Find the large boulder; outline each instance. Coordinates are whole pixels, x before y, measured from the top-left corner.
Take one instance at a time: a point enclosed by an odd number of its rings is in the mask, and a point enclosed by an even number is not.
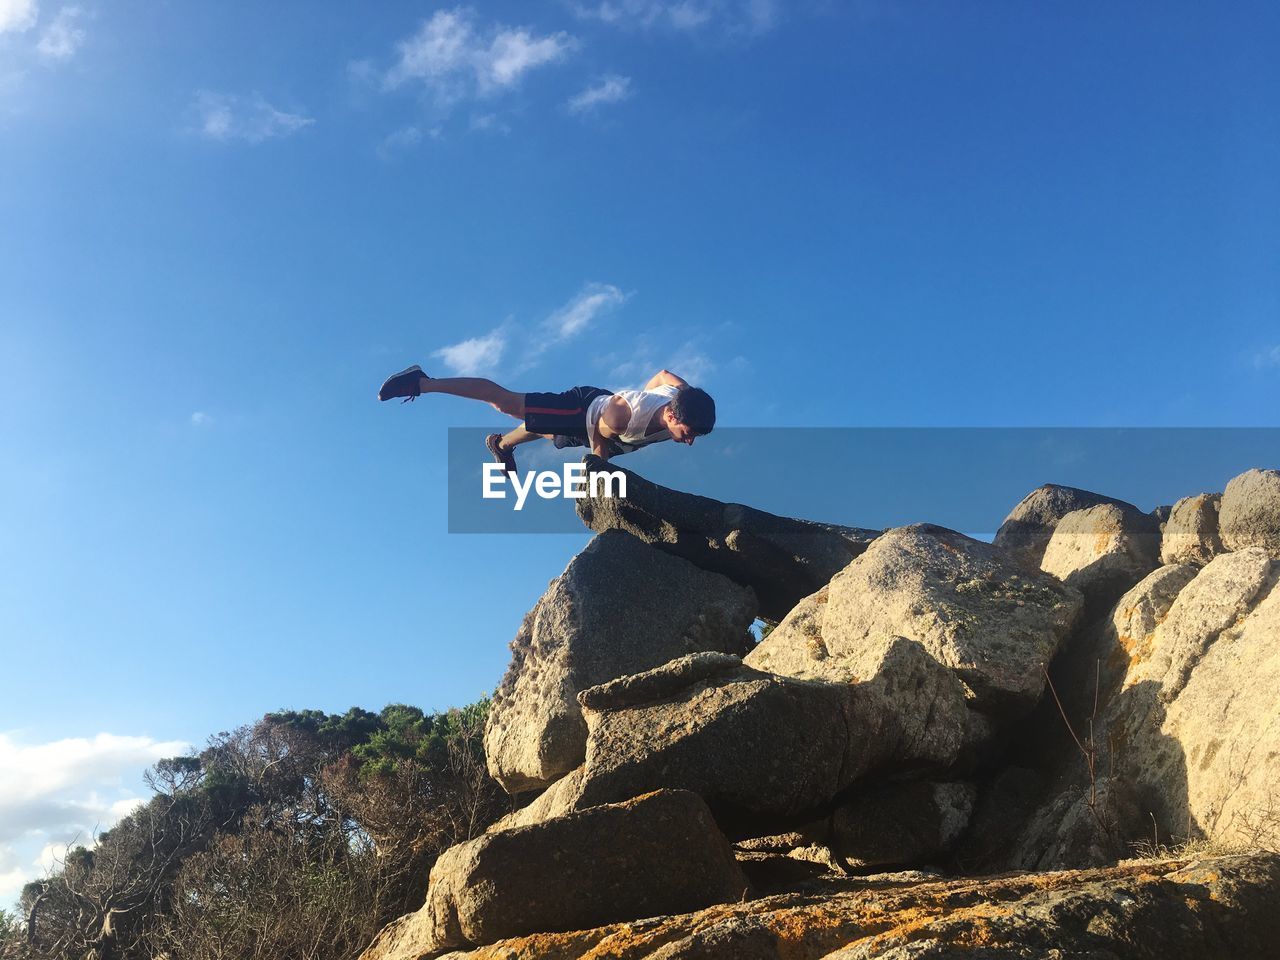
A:
[[[750,666],[784,675],[810,679],[854,681],[872,676],[887,638],[904,637],[913,641],[968,685],[974,709],[1005,716],[1027,713],[1043,691],[1043,669],[1074,624],[1082,605],[1081,594],[1050,576],[1021,568],[1002,550],[942,527],[922,524],[888,530],[821,592],[805,600],[745,659]]]
[[[1280,665],[1280,591],[1275,590],[1280,574],[1280,563],[1257,547],[1218,556],[1187,582],[1149,633],[1139,629],[1124,645],[1128,663],[1118,690],[1103,707],[1096,736],[1100,748],[1110,748],[1098,765],[1133,787],[1147,822],[1136,827],[1149,837],[1151,817],[1162,838],[1205,837],[1223,844],[1270,845],[1280,843]]]
[[[512,645],[513,660],[492,701],[484,741],[490,772],[511,794],[544,787],[581,764],[585,753],[586,725],[576,699],[579,691],[620,676],[640,672],[695,651],[743,652],[756,606],[751,590],[646,544],[623,532],[608,531],[595,538],[551,585],[523,623]]]
[[[646,675],[582,693],[590,733],[585,764],[571,802],[576,807],[617,800],[661,787],[693,790],[718,809],[786,817],[819,808],[856,780],[872,771],[918,772],[964,767],[991,734],[986,718],[967,709],[965,685],[912,642],[897,637],[883,649],[865,682],[855,684],[796,679],[765,673],[723,659],[717,667],[708,653],[671,663]],[[689,662],[701,660],[707,670]]]
[[[525,934],[576,930],[613,922],[695,910],[712,904],[741,900],[750,888],[703,801],[688,791],[659,791],[620,804],[599,806],[535,825],[491,833],[448,849],[432,868],[426,903],[419,915],[428,935],[418,941],[429,950],[488,943]]]
[[[1089,491],[1053,484],[1046,484],[1035,489],[1016,505],[1003,522],[993,541],[995,546],[1010,553],[1019,564],[1030,570],[1039,570],[1045,550],[1059,521],[1069,513],[1107,503],[1138,512],[1132,504]]]
[[[1223,494],[1219,519],[1222,542],[1228,550],[1240,550],[1250,547],[1262,548],[1272,557],[1280,558],[1280,471],[1274,470],[1252,469],[1230,480]]]
[[[1109,609],[1120,596],[1159,565],[1160,536],[1157,521],[1149,515],[1111,503],[1106,503],[1068,513],[1059,520],[1042,557],[1041,569],[1081,592],[1089,609],[1095,613]]]
[[[626,498],[598,496],[578,500],[577,512],[592,531],[623,530],[658,548],[752,588],[758,598],[761,616],[772,622],[780,621],[798,601],[820,588],[863,551],[878,531],[793,519],[664,487],[589,454],[586,459],[588,470],[622,471],[628,477]]]
[[[1225,549],[1219,536],[1219,516],[1222,494],[1202,494],[1178,500],[1164,526],[1159,560],[1164,564],[1185,563],[1206,564]]]

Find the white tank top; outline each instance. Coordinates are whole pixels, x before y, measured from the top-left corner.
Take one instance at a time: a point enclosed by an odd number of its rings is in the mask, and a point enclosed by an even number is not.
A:
[[[611,395],[603,395],[592,401],[587,410],[587,422],[589,437],[594,445],[596,438],[596,429],[601,412],[612,396],[621,397],[629,406],[631,413],[627,426],[617,439],[628,447],[633,448],[670,439],[670,431],[665,428],[646,436],[646,429],[659,409],[673,400],[679,391],[676,387],[664,385],[650,390],[623,390]]]

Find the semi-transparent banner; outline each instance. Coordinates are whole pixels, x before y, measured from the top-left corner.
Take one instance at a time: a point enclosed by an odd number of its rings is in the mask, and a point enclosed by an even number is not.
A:
[[[667,487],[788,516],[874,529],[927,521],[987,539],[1012,507],[1032,489],[1046,482],[1083,488],[1151,510],[1197,493],[1220,492],[1231,478],[1253,467],[1280,468],[1280,428],[720,428],[689,447],[665,442],[618,457],[611,463]],[[545,439],[517,447],[518,476],[509,478],[493,461],[484,443],[491,428],[450,428],[448,432],[448,526],[450,533],[566,533],[586,530],[575,513],[584,447],[558,449]]]

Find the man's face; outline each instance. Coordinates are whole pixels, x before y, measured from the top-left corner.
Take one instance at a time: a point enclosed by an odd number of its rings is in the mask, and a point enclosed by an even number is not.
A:
[[[674,418],[669,409],[664,412],[664,420],[673,440],[676,442],[692,446],[697,435],[692,429]]]

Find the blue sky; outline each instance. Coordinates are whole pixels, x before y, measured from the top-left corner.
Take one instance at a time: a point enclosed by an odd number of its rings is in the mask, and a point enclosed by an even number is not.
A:
[[[283,706],[338,710],[403,701],[434,709],[475,699],[498,683],[518,621],[586,536],[448,536],[443,482],[446,427],[502,424],[484,409],[437,397],[402,406],[372,399],[384,375],[417,361],[433,372],[481,372],[519,390],[635,385],[664,365],[713,391],[723,424],[739,426],[1273,425],[1280,384],[1280,17],[1273,4],[1042,4],[804,0],[582,0],[442,6],[425,3],[184,3],[0,0],[0,640],[4,650],[0,734],[0,900],[12,894],[45,846],[109,821],[139,793],[137,773],[155,758]],[[711,457],[715,435],[681,456]]]

